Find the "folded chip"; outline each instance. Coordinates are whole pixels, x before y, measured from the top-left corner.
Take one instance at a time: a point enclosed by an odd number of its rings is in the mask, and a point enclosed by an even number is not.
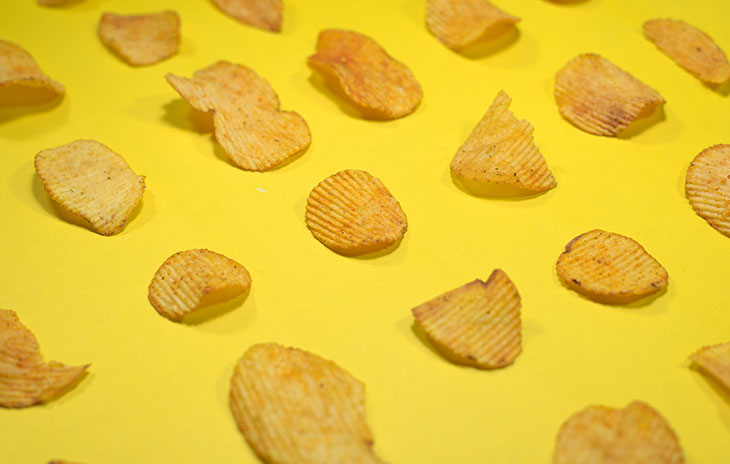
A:
[[[635,400],[623,408],[616,409],[604,406],[589,406],[573,415],[564,422],[557,436],[553,459],[553,464],[681,464],[685,462],[682,449],[676,434],[664,418],[648,404]]]
[[[458,50],[474,43],[484,37],[501,32],[503,28],[518,23],[520,19],[501,10],[485,0],[426,0],[426,21],[428,28],[436,37],[440,41],[450,48]]]
[[[163,12],[141,15],[122,15],[111,13],[104,13],[99,24],[98,33],[102,42],[125,61],[133,66],[145,66],[155,64],[177,53],[179,48],[180,38],[180,19],[176,11],[165,11]]]
[[[507,185],[522,190],[527,194],[542,192],[554,188],[557,184],[542,155],[533,142],[533,126],[525,120],[518,120],[509,109],[511,98],[501,90],[484,116],[455,155],[451,163],[451,171],[461,178],[481,184]]]
[[[557,262],[556,266],[558,275],[569,288],[595,301],[608,304],[623,304],[635,301],[657,292],[668,285],[668,272],[638,243],[632,239],[618,234],[596,229],[580,235],[569,242]]]
[[[62,95],[65,91],[64,86],[45,75],[31,55],[26,51],[17,45],[6,41],[0,40],[0,87],[7,87],[16,86],[34,88],[43,88],[57,95]]]
[[[120,232],[142,197],[145,186],[143,176],[137,176],[122,157],[101,143],[91,140],[79,140],[69,144],[40,151],[35,158],[35,168],[49,196],[63,209],[82,218],[94,230],[103,235],[112,235]]]
[[[696,366],[714,378],[730,393],[730,342],[727,342],[703,347],[689,357]]]
[[[282,18],[283,4],[282,0],[212,0],[223,12],[241,22],[263,30],[275,31],[279,32],[281,28]]]
[[[487,281],[475,280],[412,309],[415,320],[435,347],[448,359],[457,363],[483,368],[500,368],[512,364],[521,351],[521,298],[516,288],[504,271],[496,268]]]
[[[399,203],[379,179],[362,170],[344,170],[325,179],[312,189],[307,200],[305,219],[307,225],[313,236],[327,247],[340,254],[348,256],[362,255],[382,250],[398,242],[407,230],[407,218]]]
[[[230,406],[239,428],[254,451],[264,462],[282,464],[317,463],[338,464],[361,463],[383,463],[373,452],[373,436],[366,422],[365,405],[365,386],[350,374],[332,362],[305,351],[269,343],[251,346],[236,365],[231,381],[230,394]]]
[[[594,54],[582,54],[571,60],[555,76],[555,97],[561,115],[579,129],[592,134],[606,136],[617,136],[636,120],[651,115],[657,107],[665,103],[663,97],[653,89],[601,56]]]
[[[61,395],[71,386],[81,378],[88,365],[80,366],[67,366],[55,361],[46,364],[41,354],[39,345],[33,333],[22,324],[17,314],[11,310],[0,309],[0,406],[8,408],[22,408],[49,401]]]
[[[222,60],[194,73],[192,80],[167,73],[166,79],[191,106],[200,111],[212,111],[216,138],[234,165],[246,170],[263,171],[275,168],[308,148],[311,142],[311,135],[307,124],[298,113],[280,110],[278,97],[269,83],[247,67]]]
[[[352,31],[329,29],[320,31],[315,54],[309,57],[308,62],[327,77],[335,77],[344,92],[360,109],[364,117],[375,119],[396,119],[407,115],[414,111],[422,99],[421,87],[408,67],[388,55],[382,47],[369,37]]]
[[[685,183],[685,192],[688,199],[697,214],[704,219],[714,228],[726,236],[730,236],[730,144],[718,144],[705,149],[696,156],[690,164],[686,174]]]

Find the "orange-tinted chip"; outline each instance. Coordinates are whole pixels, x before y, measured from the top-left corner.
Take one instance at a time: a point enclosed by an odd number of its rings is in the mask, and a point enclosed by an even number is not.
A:
[[[173,55],[178,52],[180,40],[180,19],[176,11],[164,11],[164,12],[142,15],[120,15],[112,13],[103,13],[98,29],[101,41],[129,64],[136,66],[142,66],[155,64]]]
[[[500,32],[503,28],[518,23],[520,19],[501,10],[485,0],[427,0],[426,7],[426,22],[429,29],[440,41],[450,48],[457,50],[477,42],[480,38]]]
[[[318,39],[316,53],[308,58],[309,63],[321,71],[327,76],[334,76],[350,99],[358,106],[365,117],[376,119],[393,119],[405,116],[414,111],[422,97],[422,90],[411,71],[402,63],[392,58],[372,39],[364,35],[350,31],[330,29],[321,32]]]
[[[690,359],[702,370],[713,377],[730,393],[730,342],[703,347],[699,350],[690,356]]]
[[[637,119],[651,115],[656,108],[666,101],[654,90],[601,56],[594,54],[582,54],[573,59],[555,75],[555,96],[560,113],[567,120],[579,129],[592,134],[606,136],[617,136]]]
[[[696,213],[724,235],[730,236],[730,145],[723,144],[710,147],[699,153],[690,164],[686,174],[685,185],[685,193]]]
[[[12,43],[0,40],[0,87],[11,86],[18,86],[39,88],[44,88],[58,95],[63,94],[65,90],[64,86],[45,75],[40,68],[31,55],[20,47]]]
[[[281,28],[283,4],[282,0],[212,0],[223,12],[239,21],[260,29],[272,31],[280,31]]]

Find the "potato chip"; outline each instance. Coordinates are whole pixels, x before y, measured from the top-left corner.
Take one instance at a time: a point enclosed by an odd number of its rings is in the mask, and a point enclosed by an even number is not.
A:
[[[125,61],[133,66],[145,66],[155,64],[177,53],[179,49],[180,39],[180,19],[176,11],[164,11],[164,12],[141,15],[120,15],[112,13],[104,13],[99,24],[98,33],[102,42]]]
[[[416,321],[433,344],[446,358],[457,363],[483,368],[500,368],[512,364],[521,351],[521,298],[516,288],[504,271],[496,268],[487,281],[476,280],[446,293],[411,310]]]
[[[305,219],[307,226],[315,238],[331,250],[346,256],[357,256],[382,250],[401,240],[407,229],[407,218],[399,203],[379,179],[362,170],[344,170],[325,179],[312,189],[307,200]]]
[[[43,360],[38,342],[32,332],[22,324],[17,314],[11,310],[0,309],[0,406],[8,408],[21,408],[52,400],[64,393],[67,389],[80,379],[88,365],[80,366],[67,366],[54,361],[47,363]]]
[[[226,14],[241,22],[260,29],[277,32],[281,30],[283,4],[282,0],[213,0],[214,3]]]
[[[618,234],[595,229],[580,235],[569,242],[557,262],[556,268],[559,276],[569,288],[595,301],[610,304],[623,304],[635,301],[657,292],[668,285],[668,275],[665,269],[638,243],[632,239]]]
[[[101,143],[91,140],[79,140],[69,144],[41,151],[35,156],[35,168],[50,198],[66,211],[79,216],[94,230],[103,235],[112,235],[121,231],[142,197],[145,186],[144,176],[137,176],[122,157]]]
[[[224,255],[205,249],[194,249],[176,253],[167,259],[156,272],[149,286],[148,298],[153,307],[163,316],[175,322],[181,322],[184,316],[203,307],[228,300],[247,292],[251,285],[251,278],[245,267]]]
[[[79,0],[38,0],[38,4],[44,6],[60,6],[74,2],[81,1]]]
[[[462,178],[481,184],[495,184],[512,186],[524,190],[526,194],[541,192],[554,188],[557,184],[542,155],[533,142],[533,126],[525,120],[518,120],[509,109],[511,98],[501,90],[484,116],[455,155],[451,163],[451,172]]]
[[[364,385],[350,374],[332,362],[305,351],[269,343],[251,346],[236,365],[231,381],[230,406],[239,428],[252,448],[264,462],[281,464],[312,463],[344,464],[349,463],[383,463],[373,452],[373,436],[366,422]]]
[[[64,86],[45,75],[31,55],[20,47],[12,43],[0,40],[0,87],[18,86],[36,88],[43,88],[48,90],[57,95],[62,95],[65,91]]]
[[[594,54],[582,54],[573,59],[555,75],[555,96],[561,115],[576,127],[591,134],[607,136],[616,136],[623,132],[634,120],[651,115],[657,107],[665,103],[664,98],[654,90],[601,56]]]
[[[690,164],[686,174],[685,183],[685,193],[696,213],[705,220],[714,228],[726,236],[730,236],[730,145],[722,144],[709,147],[698,154]]]
[[[654,19],[644,23],[643,28],[645,36],[650,40],[663,52],[680,66],[707,84],[720,85],[730,81],[730,65],[725,54],[706,33],[682,21],[670,19]]]
[[[516,24],[520,19],[501,10],[485,0],[426,0],[426,22],[429,30],[443,43],[448,47],[457,50],[473,44],[485,36],[489,36],[500,31],[506,26]]]
[[[213,112],[215,136],[233,163],[242,169],[256,171],[265,171],[275,168],[308,148],[311,142],[311,135],[307,124],[298,113],[286,111],[280,111],[278,97],[267,81],[245,66],[220,61],[195,73],[192,80],[169,74],[165,78],[186,101],[197,110]]]
[[[602,406],[589,406],[568,418],[558,433],[553,459],[553,464],[680,464],[685,462],[682,449],[674,431],[662,416],[645,402],[633,401],[624,408],[618,409]]]
[[[699,350],[691,355],[690,358],[700,369],[714,378],[730,393],[730,342],[703,347]]]
[[[396,119],[407,115],[414,111],[422,97],[421,87],[408,67],[391,57],[373,40],[366,36],[352,31],[329,29],[320,32],[318,40],[316,53],[308,58],[308,62],[327,77],[335,77],[348,97],[359,107],[364,117],[376,119]]]

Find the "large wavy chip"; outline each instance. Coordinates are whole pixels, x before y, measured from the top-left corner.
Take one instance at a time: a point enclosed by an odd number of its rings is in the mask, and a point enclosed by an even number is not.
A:
[[[714,228],[726,236],[730,236],[730,145],[724,144],[718,144],[705,149],[694,158],[687,171],[685,181],[685,192],[688,199],[697,214],[704,219]]]
[[[57,95],[62,95],[65,91],[64,86],[45,75],[31,55],[26,51],[17,45],[6,41],[0,40],[0,87],[18,86],[36,88],[43,88],[52,92]]]
[[[689,357],[699,368],[714,378],[730,393],[730,342],[703,347]]]
[[[191,80],[168,73],[165,78],[189,104],[200,111],[212,111],[216,138],[234,164],[244,170],[265,171],[274,168],[307,149],[312,141],[308,125],[298,113],[286,111],[280,111],[278,97],[268,82],[248,67],[223,61],[219,62],[196,72]]]
[[[437,39],[451,49],[458,50],[474,43],[483,37],[500,32],[503,28],[518,23],[520,19],[501,10],[486,0],[426,0],[426,22],[429,29]]]
[[[320,32],[315,54],[309,57],[308,62],[328,77],[335,77],[348,97],[359,107],[364,117],[376,119],[396,119],[407,115],[415,110],[422,98],[422,89],[413,74],[407,66],[389,56],[382,47],[369,37],[352,31],[330,29]]]
[[[561,115],[579,129],[592,134],[606,136],[617,136],[637,119],[651,115],[656,108],[666,102],[662,96],[654,90],[601,56],[594,54],[582,54],[571,60],[555,76],[555,97]]]
[[[263,30],[276,31],[280,31],[282,22],[283,3],[282,0],[212,0],[223,12],[239,21],[249,25]]]
[[[176,11],[164,11],[164,12],[141,15],[120,15],[112,13],[104,13],[99,24],[98,31],[101,41],[125,61],[133,66],[143,66],[155,64],[177,53],[179,48],[180,38],[180,19]]]
[[[383,462],[373,452],[373,438],[366,421],[365,406],[365,388],[363,384],[334,363],[308,352],[271,343],[251,346],[236,365],[231,381],[230,406],[239,428],[252,448],[264,462],[280,464],[319,463],[338,464],[374,464]]]
[[[88,365],[80,366],[67,366],[54,361],[46,363],[41,355],[39,345],[33,333],[21,323],[17,314],[11,310],[0,309],[0,406],[8,408],[22,408],[49,401],[59,396],[81,378]]]

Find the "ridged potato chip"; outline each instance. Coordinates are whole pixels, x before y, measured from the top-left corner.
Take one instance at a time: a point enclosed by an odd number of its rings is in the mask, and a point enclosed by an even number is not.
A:
[[[57,95],[62,95],[65,91],[64,86],[45,75],[31,55],[26,51],[17,45],[6,41],[0,40],[0,87],[20,86],[34,88],[43,88],[48,90]]]
[[[730,145],[720,144],[707,148],[698,154],[690,164],[686,174],[685,183],[685,193],[690,203],[697,214],[704,219],[714,228],[726,236],[730,236]]]
[[[456,50],[466,47],[493,33],[499,32],[502,28],[518,23],[520,19],[501,10],[486,0],[426,0],[426,21],[428,28],[436,38],[450,48]]]
[[[275,168],[308,148],[311,142],[311,135],[307,124],[298,113],[280,110],[278,97],[269,83],[246,66],[220,61],[195,73],[192,80],[167,73],[166,80],[195,109],[206,112],[212,110],[216,138],[234,164],[244,170],[263,171]]]
[[[283,6],[282,0],[213,0],[214,3],[226,14],[241,22],[260,29],[277,32],[281,30]]]
[[[538,193],[554,188],[557,184],[542,155],[534,143],[532,134],[534,129],[530,123],[524,120],[518,120],[509,109],[511,99],[504,91],[500,91],[484,116],[455,155],[451,163],[451,171],[461,178],[481,184],[489,184],[506,185],[524,190],[524,194]]]
[[[414,75],[407,66],[389,56],[382,47],[369,37],[352,31],[330,29],[320,31],[315,54],[309,57],[308,62],[327,77],[335,77],[345,93],[359,108],[364,117],[375,119],[396,119],[412,113],[421,101],[422,90]]]
[[[674,431],[662,416],[645,402],[635,401],[623,408],[617,409],[604,406],[589,406],[568,418],[558,433],[553,459],[553,464],[680,464],[685,462],[682,449]]]
[[[21,408],[52,400],[64,393],[67,389],[80,379],[88,365],[80,366],[67,366],[54,361],[47,363],[43,360],[38,342],[32,332],[22,324],[17,314],[11,310],[0,309],[0,406],[8,408]]]
[[[94,230],[103,235],[112,235],[121,231],[142,197],[145,186],[144,176],[137,176],[122,157],[101,143],[91,140],[79,140],[68,144],[40,151],[35,158],[35,168],[50,198],[65,210],[81,218]]]
[[[730,393],[730,342],[703,347],[699,350],[691,355],[690,358],[700,369],[714,378]]]
[[[305,351],[269,343],[251,346],[236,365],[231,381],[230,406],[239,428],[254,451],[264,462],[280,464],[323,463],[331,464],[368,463],[383,463],[373,452],[373,436],[366,422],[364,385],[350,374],[332,362]]]
[[[305,219],[307,226],[314,237],[331,250],[346,256],[355,256],[375,252],[386,248],[401,240],[407,229],[407,218],[399,203],[379,179],[362,170],[344,170],[325,179],[312,189],[307,200]]]
[[[237,262],[221,254],[205,249],[194,249],[176,253],[167,259],[156,272],[149,286],[148,299],[153,306],[161,315],[175,322],[181,322],[184,316],[203,307],[225,301],[247,292],[251,285],[251,278],[245,267]]]
[[[176,11],[164,11],[164,12],[141,15],[121,15],[113,13],[104,13],[101,18],[98,29],[98,33],[102,42],[125,61],[133,66],[145,66],[155,64],[177,53],[179,49],[180,39],[180,18]]]
[[[436,348],[448,359],[457,363],[488,369],[505,367],[512,364],[521,351],[521,298],[516,288],[504,271],[496,268],[487,281],[476,280],[446,293],[411,310],[416,321]]]
[[[569,288],[595,301],[608,304],[623,304],[632,302],[653,294],[666,287],[668,283],[668,273],[641,245],[631,238],[618,234],[596,229],[580,235],[569,242],[557,262],[556,267],[558,275]]]
[[[594,54],[582,54],[573,59],[557,72],[555,79],[555,97],[561,115],[579,129],[592,134],[606,136],[618,136],[635,120],[651,115],[657,107],[665,103],[663,97],[653,89],[601,56]]]

